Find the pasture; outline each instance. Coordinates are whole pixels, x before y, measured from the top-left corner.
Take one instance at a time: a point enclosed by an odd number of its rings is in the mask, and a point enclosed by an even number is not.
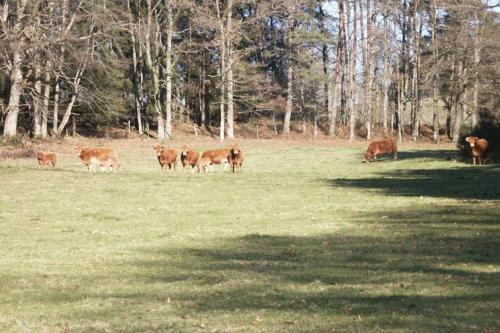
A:
[[[88,174],[70,148],[60,147],[57,170],[39,169],[35,160],[0,161],[0,332],[473,332],[500,332],[500,166],[491,165],[476,167],[447,159],[455,153],[452,145],[400,145],[400,161],[389,159],[369,164],[361,163],[367,144],[273,142],[241,141],[246,157],[242,174],[223,173],[218,165],[214,174],[162,174],[150,142],[111,141],[122,163],[121,172]],[[216,145],[199,142],[192,147],[204,149]],[[179,148],[184,142],[177,141],[173,144]]]

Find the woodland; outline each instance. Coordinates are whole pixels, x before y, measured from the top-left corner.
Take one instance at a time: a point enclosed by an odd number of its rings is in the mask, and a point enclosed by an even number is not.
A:
[[[499,84],[498,3],[491,1],[463,0],[339,0],[335,1],[305,0],[248,1],[239,0],[0,0],[0,130],[6,138],[22,134],[43,138],[71,134],[99,136],[113,128],[155,137],[161,140],[174,138],[177,128],[185,126],[195,131],[205,129],[223,141],[253,131],[288,137],[292,132],[310,131],[312,136],[372,139],[380,135],[439,141],[459,142],[462,134],[478,128],[482,122],[498,130]]]

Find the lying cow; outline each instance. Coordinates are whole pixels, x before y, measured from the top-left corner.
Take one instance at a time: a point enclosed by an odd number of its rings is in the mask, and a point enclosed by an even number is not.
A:
[[[182,147],[182,151],[180,156],[181,162],[183,166],[183,170],[186,171],[186,166],[191,166],[191,172],[194,172],[194,169],[197,164],[197,163],[200,158],[200,153],[192,149],[185,145]]]
[[[177,157],[179,153],[177,149],[173,148],[168,148],[164,146],[160,145],[157,145],[153,147],[156,152],[157,156],[159,162],[163,172],[166,172],[173,167],[175,171],[176,169],[177,161]]]
[[[488,149],[488,141],[485,139],[481,139],[477,137],[468,137],[464,140],[469,143],[470,147],[472,148],[471,153],[473,161],[473,164],[476,165],[476,159],[477,159],[480,165],[485,163],[485,156]]]
[[[386,140],[375,141],[370,143],[367,150],[365,157],[366,161],[369,162],[377,158],[378,155],[388,154],[389,153],[393,153],[395,161],[397,158],[397,145],[395,139],[384,139]]]
[[[235,144],[231,149],[229,155],[229,162],[232,167],[233,174],[236,170],[241,172],[242,165],[244,160],[244,155],[242,151],[241,147],[239,144]]]
[[[224,162],[224,171],[226,170],[227,166],[229,163],[229,159],[230,149],[224,148],[222,149],[218,149],[205,151],[202,155],[201,157],[204,158],[208,158],[210,161],[210,167],[213,172],[213,164],[223,164]]]
[[[52,165],[55,170],[57,159],[56,154],[47,152],[37,152],[36,155],[38,161],[39,167],[39,168],[44,165]]]
[[[81,160],[84,165],[87,166],[88,172],[93,171],[95,172],[97,167],[105,163],[109,158],[113,157],[113,149],[109,148],[78,148],[77,151],[77,155]]]

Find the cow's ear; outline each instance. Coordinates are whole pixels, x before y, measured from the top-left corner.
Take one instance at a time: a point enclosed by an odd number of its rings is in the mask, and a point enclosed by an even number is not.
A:
[[[468,137],[464,140],[467,142],[470,142],[470,137]]]

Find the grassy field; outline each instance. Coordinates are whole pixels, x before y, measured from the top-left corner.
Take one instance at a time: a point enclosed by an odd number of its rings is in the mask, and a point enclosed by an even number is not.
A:
[[[150,143],[113,142],[123,165],[120,173],[88,174],[75,156],[61,153],[58,170],[38,169],[34,160],[1,161],[0,171],[0,332],[427,332],[500,332],[500,167],[491,165],[476,167],[449,160],[453,146],[402,145],[399,161],[385,160],[369,164],[361,163],[365,145],[316,144],[243,142],[247,160],[242,174],[222,173],[185,175],[181,172],[162,176]]]

